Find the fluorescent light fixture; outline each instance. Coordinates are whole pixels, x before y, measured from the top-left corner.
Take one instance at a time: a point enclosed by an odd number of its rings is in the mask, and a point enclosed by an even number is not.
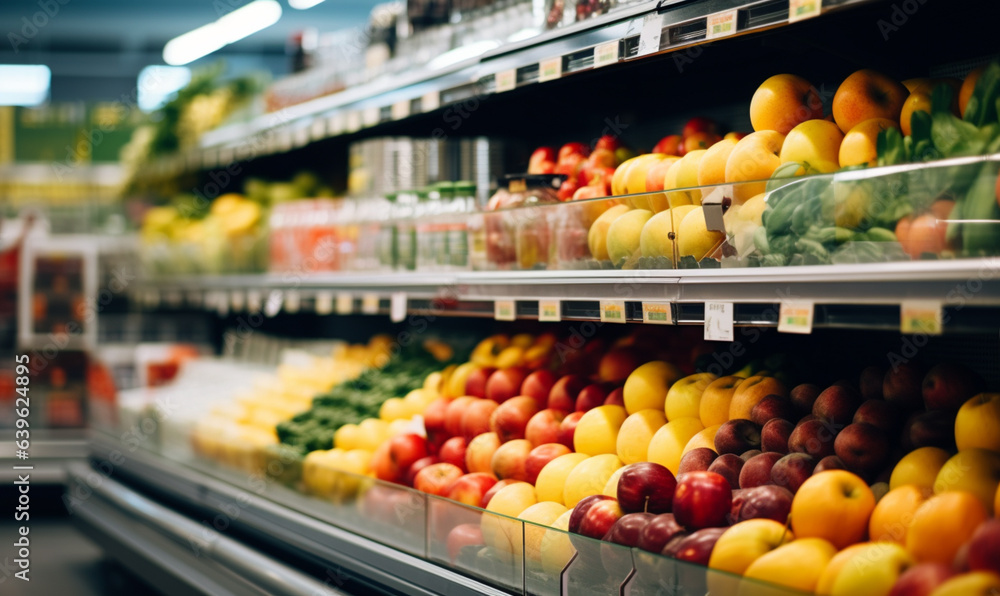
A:
[[[325,0],[288,0],[288,5],[292,8],[300,10],[304,10],[310,8],[319,4]]]
[[[274,24],[280,19],[282,12],[281,5],[275,0],[256,0],[223,16],[216,21],[200,27],[170,40],[165,46],[163,52],[164,61],[169,65],[176,66],[187,64],[214,52],[229,44],[233,43]]]
[[[140,71],[137,81],[138,97],[138,105],[140,109],[146,112],[152,111],[164,105],[174,93],[181,89],[191,81],[191,70],[186,67],[152,65],[144,68]]]
[[[51,81],[51,72],[48,66],[42,65],[0,65],[0,105],[11,106],[35,106],[43,103],[48,99]]]

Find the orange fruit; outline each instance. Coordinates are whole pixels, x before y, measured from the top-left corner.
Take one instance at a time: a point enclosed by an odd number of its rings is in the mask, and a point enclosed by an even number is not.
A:
[[[907,533],[917,509],[934,493],[931,489],[918,487],[912,484],[907,484],[890,491],[877,503],[869,521],[869,536],[872,541],[891,541],[905,546]]]
[[[972,493],[961,491],[950,491],[933,496],[921,505],[916,511],[906,536],[906,548],[919,561],[936,561],[950,566],[959,548],[970,539],[973,533],[989,516],[982,502]]]

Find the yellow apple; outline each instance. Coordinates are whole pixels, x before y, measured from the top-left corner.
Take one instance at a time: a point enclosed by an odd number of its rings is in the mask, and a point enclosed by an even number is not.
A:
[[[1000,453],[983,449],[974,448],[961,450],[943,465],[935,479],[934,491],[937,495],[947,491],[966,491],[976,496],[992,516],[994,512],[994,499],[1000,480]]]
[[[678,180],[682,167],[682,160],[678,160],[668,168],[664,178],[664,189],[668,191],[662,195],[657,195],[655,199],[650,202],[651,208],[658,211],[662,211],[669,208],[685,205],[696,205],[700,204],[700,192],[697,202],[693,192],[684,190],[671,190],[673,189],[682,188]]]
[[[592,257],[598,261],[610,259],[607,244],[608,231],[613,221],[630,210],[629,206],[623,205],[615,205],[607,210],[597,218],[591,226],[588,232],[588,246]]]
[[[717,432],[721,425],[714,425],[703,429],[694,435],[687,443],[682,451],[682,456],[691,451],[698,448],[707,448],[715,451],[714,440]]]
[[[754,406],[768,395],[778,395],[784,397],[788,395],[787,389],[783,383],[775,377],[764,375],[754,375],[744,380],[736,387],[731,400],[728,415],[728,420],[739,419],[750,419],[750,413]]]
[[[869,521],[869,538],[874,541],[883,541],[894,542],[901,545],[905,545],[907,532],[917,510],[933,493],[930,489],[919,487],[915,485],[903,485],[888,492],[878,501]]]
[[[661,161],[667,157],[665,154],[654,153],[641,155],[635,158],[635,162],[631,165],[625,175],[624,188],[626,194],[636,194],[646,192],[646,176],[647,170],[657,162]]]
[[[908,551],[898,544],[888,542],[869,544],[854,555],[844,566],[833,583],[831,596],[854,596],[861,594],[876,596],[887,596],[900,575],[916,563]]]
[[[702,422],[696,418],[681,417],[670,421],[656,432],[649,444],[647,451],[647,460],[663,465],[676,475],[678,471],[679,464],[684,448],[693,436],[704,429]]]
[[[942,583],[931,592],[929,596],[995,596],[1000,593],[1000,575],[989,571],[973,571],[956,576]]]
[[[908,136],[912,134],[911,121],[912,115],[918,111],[922,111],[930,115],[931,111],[931,102],[930,91],[917,91],[911,93],[905,100],[901,110],[900,119],[900,127],[904,136]]]
[[[828,541],[818,538],[801,538],[782,545],[762,555],[752,562],[746,570],[738,592],[738,596],[757,596],[786,594],[785,590],[776,590],[763,582],[807,593],[814,591],[823,572],[837,551]]]
[[[678,228],[676,243],[679,257],[691,256],[697,260],[700,260],[713,251],[726,238],[722,232],[708,230],[703,211],[701,207],[697,207],[685,215]]]
[[[754,131],[776,131],[782,134],[786,134],[799,123],[808,120],[822,117],[822,102],[815,87],[807,79],[791,74],[779,74],[766,79],[754,93],[750,106],[750,118]]]
[[[651,361],[638,367],[627,377],[623,389],[623,401],[627,412],[631,414],[641,410],[650,409],[663,410],[668,388],[682,376],[680,370],[672,364],[662,361]]]
[[[524,544],[523,553],[526,558],[526,562],[530,564],[541,565],[541,549],[543,537],[546,533],[546,527],[550,526],[562,515],[568,511],[566,507],[560,503],[552,502],[539,502],[524,509],[517,517],[525,522],[524,527]],[[520,544],[516,544],[514,550],[515,558],[521,554]]]
[[[564,513],[551,524],[551,529],[544,532],[540,545],[542,567],[544,572],[550,576],[556,576],[563,570],[576,552],[569,539],[568,526],[572,510],[568,510]]]
[[[839,170],[839,151],[844,135],[835,123],[821,119],[813,119],[801,123],[794,127],[786,136],[780,152],[780,163],[799,162],[803,167],[798,170],[797,175],[808,173],[830,173]]]
[[[601,494],[608,481],[617,469],[622,467],[623,463],[616,455],[604,454],[587,458],[576,466],[567,477],[564,489],[564,504],[569,508],[575,507],[578,502],[587,496]]]
[[[550,501],[564,504],[564,489],[567,477],[577,465],[588,458],[587,454],[577,453],[569,453],[557,457],[546,464],[539,473],[535,483],[535,487],[538,499],[542,501]]]
[[[635,209],[621,215],[612,222],[608,229],[606,244],[609,258],[616,267],[621,261],[631,259],[639,250],[641,232],[645,223],[653,216],[652,212],[644,209]]]
[[[644,409],[630,415],[621,426],[617,439],[617,455],[626,464],[647,461],[648,445],[657,431],[667,423],[666,417],[661,409]]]
[[[700,404],[702,395],[706,387],[718,377],[711,373],[704,372],[690,375],[675,382],[667,392],[665,403],[665,410],[667,421],[683,417],[699,418],[700,414]]]
[[[824,595],[829,594],[838,575],[853,556],[867,547],[872,542],[862,542],[850,546],[840,551],[833,557],[824,570],[819,579],[814,593]]]
[[[780,154],[785,138],[784,134],[770,130],[762,130],[750,134],[739,141],[730,154],[726,165],[725,182],[734,184],[732,200],[736,203],[741,203],[758,194],[765,192],[766,182],[781,163]]]
[[[603,454],[615,454],[617,450],[617,438],[620,428],[627,417],[627,413],[624,407],[616,405],[602,405],[587,411],[580,419],[574,432],[574,448],[576,452],[586,454],[591,456]]]
[[[485,543],[503,553],[512,554],[520,551],[523,540],[521,523],[508,518],[514,518],[531,506],[538,503],[533,485],[523,482],[515,482],[499,490],[492,498],[486,508],[487,513],[482,515],[480,524]]]
[[[724,573],[709,573],[708,580],[709,592],[715,594],[734,594],[739,585],[739,578],[753,562],[763,555],[791,541],[794,537],[782,523],[768,519],[752,519],[734,524],[719,537],[712,551],[708,567]]]
[[[728,421],[731,403],[738,386],[746,379],[733,375],[717,378],[706,387],[701,397],[699,408],[699,416],[703,425],[707,426],[720,425]]]
[[[688,152],[680,161],[678,169],[676,173],[674,188],[694,188],[699,186],[699,175],[701,163],[708,150],[706,149],[700,149]],[[698,191],[686,191],[693,205],[700,205],[702,193]],[[667,193],[669,198],[671,193]]]
[[[838,159],[841,167],[845,167],[866,164],[873,167],[877,162],[877,139],[880,132],[892,128],[899,129],[899,125],[895,121],[883,118],[872,118],[858,123],[845,134],[838,153]]]
[[[682,205],[657,213],[649,219],[643,227],[640,237],[640,254],[645,257],[666,257],[673,262],[674,258],[675,236],[682,220],[690,211],[697,208],[693,205]]]
[[[950,457],[949,452],[937,447],[921,447],[904,456],[895,466],[891,474],[889,484],[891,489],[910,484],[923,488],[933,489],[936,478],[941,468]]]
[[[958,99],[961,116],[964,117],[966,112],[968,102],[972,95],[976,85],[980,77],[985,70],[987,65],[984,64],[968,73],[962,82],[959,92]]]
[[[867,533],[869,519],[875,505],[875,498],[869,486],[859,477],[845,470],[827,470],[811,476],[800,486],[793,499],[791,511],[792,528],[798,538],[811,537],[824,538],[840,549],[862,540]]]
[[[967,400],[958,411],[955,424],[955,439],[959,450],[964,450],[970,448],[980,448],[1000,452],[1000,393],[983,393]]]
[[[728,159],[737,142],[733,139],[723,139],[706,150],[700,161],[697,177],[697,185],[704,186],[722,184],[726,182],[725,171]],[[710,193],[713,189],[702,189],[702,195],[704,196]]]
[[[872,118],[883,118],[898,121],[905,100],[909,93],[905,87],[897,81],[879,72],[867,68],[855,72],[846,78],[837,89],[832,102],[832,110],[834,119],[841,131],[846,133],[857,124]]]
[[[679,161],[682,157],[670,155],[655,163],[647,169],[646,178],[646,189],[647,193],[663,190],[667,172],[673,164]],[[647,209],[657,213],[669,207],[665,193],[658,194],[648,194],[642,197],[634,197],[632,202],[639,208]]]
[[[617,489],[620,478],[626,469],[626,465],[615,471],[609,478],[604,487],[601,494],[611,497],[617,498]]]

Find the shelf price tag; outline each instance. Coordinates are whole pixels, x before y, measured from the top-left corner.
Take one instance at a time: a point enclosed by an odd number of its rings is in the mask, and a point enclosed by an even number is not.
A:
[[[941,335],[943,330],[942,305],[941,301],[927,300],[908,300],[901,303],[900,313],[901,317],[900,331],[905,334],[912,334]]]
[[[778,325],[777,331],[783,333],[810,334],[812,330],[814,311],[814,304],[810,302],[784,302],[780,304]]]
[[[333,296],[331,292],[327,291],[321,291],[316,294],[315,301],[315,313],[322,315],[327,315],[333,312]]]
[[[279,289],[275,289],[270,292],[267,299],[264,304],[264,314],[268,317],[274,317],[280,312],[283,299],[283,292]]]
[[[249,290],[246,297],[247,309],[248,312],[253,313],[260,312],[262,308],[262,300],[261,293],[256,290]]]
[[[377,125],[380,119],[380,110],[378,106],[370,106],[365,108],[362,114],[363,123],[365,127],[371,127]]]
[[[345,125],[345,117],[343,113],[338,111],[329,117],[328,120],[327,125],[330,136],[336,136],[343,132]]]
[[[500,321],[512,321],[516,320],[516,304],[514,300],[497,300],[494,304],[494,319]]]
[[[561,322],[561,304],[559,300],[551,300],[540,300],[538,307],[538,320],[541,322]]]
[[[820,15],[822,7],[822,0],[789,0],[789,14],[788,21],[791,23],[815,17]]]
[[[733,309],[733,303],[725,302],[706,302],[704,306],[704,339],[711,341],[734,341]]]
[[[356,110],[349,110],[346,115],[346,121],[344,127],[344,132],[351,133],[358,131],[361,127],[361,112]]]
[[[637,57],[648,55],[659,51],[663,25],[663,16],[657,13],[649,13],[643,19],[642,28],[640,34],[639,44],[637,53]]]
[[[376,293],[365,293],[362,297],[361,313],[371,315],[378,314],[380,303],[379,295]]]
[[[354,304],[353,297],[350,293],[341,292],[337,294],[336,299],[335,312],[339,315],[348,315],[353,314]]]
[[[217,313],[220,317],[226,317],[229,313],[229,301],[225,291],[220,291],[216,293],[214,302]]]
[[[302,147],[306,145],[310,142],[311,132],[309,127],[302,127],[295,130],[293,134],[293,143],[294,147]]]
[[[398,120],[406,118],[410,115],[410,100],[401,100],[394,103],[391,108],[391,115],[393,120]]]
[[[593,68],[599,68],[617,63],[619,58],[619,40],[614,40],[594,46]]]
[[[734,34],[737,29],[737,23],[738,9],[733,9],[717,13],[707,16],[706,29],[706,40],[721,38]]]
[[[495,92],[499,93],[514,90],[516,87],[516,69],[510,69],[496,73],[495,78]]]
[[[421,108],[423,112],[429,112],[435,110],[440,107],[440,95],[439,91],[432,91],[425,94],[421,97]]]
[[[323,118],[315,118],[311,123],[309,129],[310,138],[314,141],[316,140],[320,140],[326,137],[327,131],[327,121]]]
[[[407,309],[407,297],[405,293],[401,292],[397,292],[390,295],[390,320],[393,322],[401,322],[406,319]]]
[[[558,79],[562,76],[562,56],[557,57],[551,58],[539,62],[539,82],[545,82]]]
[[[284,310],[289,313],[295,314],[300,310],[301,300],[300,293],[296,290],[289,290],[284,298]]]
[[[230,304],[232,311],[237,312],[242,311],[245,306],[245,300],[246,296],[242,291],[238,290],[233,290],[230,295]]]
[[[616,300],[602,300],[600,303],[600,321],[603,323],[626,323],[626,319],[625,302]]]
[[[643,322],[647,324],[656,324],[669,325],[674,324],[672,309],[670,302],[643,302],[642,306]]]

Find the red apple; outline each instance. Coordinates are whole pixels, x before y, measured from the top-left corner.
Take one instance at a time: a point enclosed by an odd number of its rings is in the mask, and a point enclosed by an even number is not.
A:
[[[546,403],[551,390],[557,379],[555,374],[551,371],[546,369],[541,369],[530,373],[525,379],[521,387],[520,394],[536,399],[539,403]]]
[[[607,495],[600,494],[598,495],[591,495],[580,500],[573,509],[568,524],[568,531],[572,533],[580,534],[580,528],[591,507],[600,502],[607,501],[612,501],[617,506],[617,500]]]
[[[853,389],[842,385],[833,385],[820,393],[813,406],[812,414],[820,419],[828,421],[838,428],[850,423],[862,402],[860,394]]]
[[[590,384],[581,389],[575,401],[575,411],[580,412],[585,412],[604,404],[608,396],[607,388],[601,384]]]
[[[436,463],[422,468],[416,473],[413,483],[414,488],[419,491],[439,496],[445,496],[452,483],[463,475],[463,470],[454,464],[446,463]]]
[[[390,443],[387,441],[381,444],[373,453],[371,461],[371,467],[372,471],[378,479],[390,482],[400,482],[402,479],[402,472],[395,466],[390,457]]]
[[[846,469],[863,476],[879,471],[887,462],[889,455],[890,443],[884,431],[868,423],[862,422],[850,424],[837,435],[835,442],[835,453],[844,462]]]
[[[587,381],[583,377],[576,375],[565,375],[557,380],[554,384],[548,396],[547,408],[557,409],[569,412],[574,410],[578,395],[583,388],[587,386]]]
[[[618,384],[623,383],[638,366],[650,360],[648,353],[644,354],[638,350],[628,347],[615,348],[605,354],[601,359],[598,366],[598,377],[601,381]]]
[[[579,142],[570,142],[565,144],[559,149],[557,162],[561,162],[573,155],[578,155],[585,157],[589,154],[590,150],[587,145]]]
[[[780,453],[770,452],[766,452],[755,456],[746,461],[741,470],[739,481],[740,487],[745,489],[764,485],[771,484],[771,472],[774,464],[784,456]]]
[[[536,446],[529,452],[525,463],[526,481],[532,484],[536,482],[538,475],[544,466],[557,457],[573,452],[563,444],[553,442]]]
[[[425,431],[430,442],[437,445],[441,445],[450,435],[446,430],[445,425],[447,408],[450,402],[448,398],[440,398],[430,403],[425,409],[423,413]]]
[[[617,489],[617,498],[623,510],[630,513],[637,512],[646,512],[655,514],[668,513],[672,510],[673,497],[677,483],[675,478],[668,468],[653,462],[642,462],[628,465],[619,478]]]
[[[672,513],[665,513],[653,517],[641,530],[637,547],[648,552],[660,553],[667,544],[676,536],[684,531],[684,528],[677,523]]]
[[[879,428],[889,435],[895,436],[904,421],[902,412],[893,403],[880,399],[871,399],[861,404],[853,417],[852,423],[867,423]]]
[[[859,389],[862,396],[865,400],[880,399],[884,399],[883,392],[883,382],[885,375],[885,371],[881,367],[875,366],[868,366],[861,372],[859,382]]]
[[[660,153],[668,155],[678,155],[678,148],[680,147],[683,140],[681,135],[668,135],[659,140],[652,149],[651,153]]]
[[[722,424],[717,431],[714,439],[715,451],[719,454],[738,454],[753,449],[761,448],[761,428],[749,419],[732,419]]]
[[[740,455],[740,458],[745,462],[749,461],[752,458],[762,453],[762,451],[758,449],[753,449],[755,450],[750,450]]]
[[[846,466],[842,460],[834,454],[823,458],[819,460],[813,470],[813,475],[823,471],[835,469],[840,469],[847,470]]]
[[[465,460],[467,445],[467,440],[463,437],[452,437],[444,442],[438,452],[438,456],[440,461],[454,465],[465,471]]]
[[[522,482],[523,481],[512,479],[502,479],[498,481],[490,488],[485,492],[479,505],[479,508],[486,509],[494,495],[505,487],[518,482]]]
[[[616,405],[624,407],[623,391],[623,387],[618,387],[609,392],[602,405]]]
[[[740,140],[745,137],[751,133],[744,132],[740,132],[732,131],[727,133],[723,137],[723,139],[731,139],[738,142]]]
[[[981,523],[972,536],[969,542],[968,562],[971,571],[991,571],[1000,575],[1000,519],[995,518]]]
[[[656,517],[653,513],[635,512],[625,514],[616,521],[602,539],[605,541],[629,547],[637,547],[640,539],[641,533],[645,526]]]
[[[522,384],[528,373],[526,369],[519,367],[512,367],[495,371],[489,378],[486,385],[485,397],[498,403],[502,403],[507,400],[518,395]]]
[[[426,439],[418,434],[411,433],[394,436],[389,440],[389,457],[394,467],[399,471],[407,471],[417,461],[429,455],[428,445]]]
[[[578,423],[583,416],[585,412],[574,412],[565,416],[560,424],[558,442],[570,448],[574,448],[574,436],[576,427]]]
[[[493,472],[499,479],[511,479],[527,481],[526,463],[528,456],[532,448],[531,443],[524,439],[517,439],[501,444],[494,454],[491,463]]]
[[[603,135],[594,143],[594,149],[605,149],[613,152],[623,146],[617,136],[611,135]]]
[[[920,409],[923,405],[922,388],[923,373],[919,367],[915,364],[908,362],[896,365],[885,373],[882,390],[884,399],[893,403],[902,410],[909,411]]]
[[[474,399],[474,401],[468,404],[465,408],[461,420],[461,435],[467,442],[479,435],[491,431],[491,420],[494,413],[499,406],[495,401],[487,399]]]
[[[766,396],[751,409],[750,420],[755,424],[762,427],[771,420],[776,419],[781,419],[790,421],[797,418],[795,407],[790,397],[774,394]]]
[[[698,471],[680,475],[673,499],[673,512],[678,523],[689,529],[695,529],[724,526],[731,508],[732,490],[727,480],[721,475],[705,471]]]
[[[448,436],[462,436],[463,420],[464,414],[469,405],[479,401],[476,397],[465,396],[453,399],[447,406],[445,412],[444,426],[445,432]]]
[[[480,524],[467,523],[455,526],[449,533],[446,540],[446,545],[450,561],[454,564],[457,560],[462,550],[467,547],[472,547],[478,549],[485,546]]]
[[[557,198],[561,201],[567,201],[571,200],[575,193],[580,188],[580,184],[575,176],[576,170],[572,167],[568,166],[562,167],[562,171],[560,171],[560,166],[557,166],[556,171],[557,174],[565,174],[571,176],[570,178],[562,182],[556,194]],[[571,172],[567,172],[566,170],[571,170]]]
[[[945,564],[938,562],[926,562],[916,564],[899,575],[887,596],[929,596],[938,586],[954,576],[954,572]]]
[[[410,486],[414,486],[415,479],[418,473],[425,468],[441,462],[436,455],[430,455],[419,459],[412,463],[405,471],[401,479],[403,484]]]
[[[745,461],[738,455],[732,453],[728,453],[719,456],[712,462],[707,471],[719,474],[725,478],[733,490],[739,489],[739,476]]]
[[[798,489],[812,474],[817,461],[811,456],[805,453],[791,453],[778,460],[773,466],[771,472],[771,482],[775,485],[785,488],[794,494]]]
[[[718,124],[714,121],[705,117],[693,117],[685,125],[682,131],[682,136],[686,138],[698,133],[705,133],[718,135]]]
[[[486,388],[488,380],[497,370],[491,367],[476,367],[469,375],[466,380],[465,391],[465,395],[480,398],[486,398]]]
[[[927,410],[957,410],[970,398],[986,390],[986,384],[982,377],[967,367],[956,363],[942,363],[933,367],[924,378],[922,384],[922,396],[924,404]]]
[[[775,418],[767,422],[761,430],[761,450],[780,453],[787,453],[789,439],[795,427],[793,423],[785,419]]]
[[[611,528],[624,514],[616,499],[610,498],[605,500],[598,501],[588,508],[586,513],[580,522],[577,533],[583,536],[600,540],[608,533]]]
[[[528,170],[528,174],[536,174],[551,173],[551,171],[544,171],[543,162],[552,162],[554,166],[556,159],[556,155],[554,149],[550,147],[538,147],[532,154],[529,159]]]
[[[586,163],[596,168],[615,168],[617,165],[617,159],[613,150],[605,148],[596,148],[589,156]]]
[[[818,460],[829,455],[835,455],[834,443],[837,432],[836,427],[832,423],[818,419],[812,419],[801,423],[795,427],[788,440],[788,452],[798,452],[807,453]]]
[[[549,408],[540,411],[531,417],[525,429],[525,438],[536,446],[548,443],[554,443],[559,441],[559,432],[560,424],[566,415],[565,411]]]
[[[798,415],[804,416],[812,413],[813,405],[821,391],[818,386],[811,384],[802,384],[795,387],[789,392],[789,396]]]
[[[662,554],[680,560],[707,567],[713,549],[720,536],[724,533],[725,528],[719,527],[712,527],[698,530],[680,539],[676,538],[664,548]]]
[[[448,498],[475,507],[480,507],[484,496],[497,483],[497,479],[494,475],[485,473],[470,473],[462,476],[453,482],[445,495]]]
[[[733,502],[730,515],[730,522],[734,524],[745,520],[762,518],[775,520],[785,525],[789,516],[794,495],[788,489],[774,485],[762,485],[733,492]]]
[[[906,448],[911,449],[930,446],[939,447],[946,450],[955,450],[955,437],[954,432],[956,415],[956,411],[936,410],[913,415],[904,424],[902,435],[903,443]]]
[[[707,471],[711,464],[719,456],[716,452],[709,448],[705,447],[700,447],[692,450],[682,456],[678,466],[678,475],[696,471]]]
[[[493,412],[489,420],[489,430],[496,433],[502,443],[524,438],[527,425],[531,418],[541,410],[539,402],[533,398],[525,396],[516,396],[499,405]]]

